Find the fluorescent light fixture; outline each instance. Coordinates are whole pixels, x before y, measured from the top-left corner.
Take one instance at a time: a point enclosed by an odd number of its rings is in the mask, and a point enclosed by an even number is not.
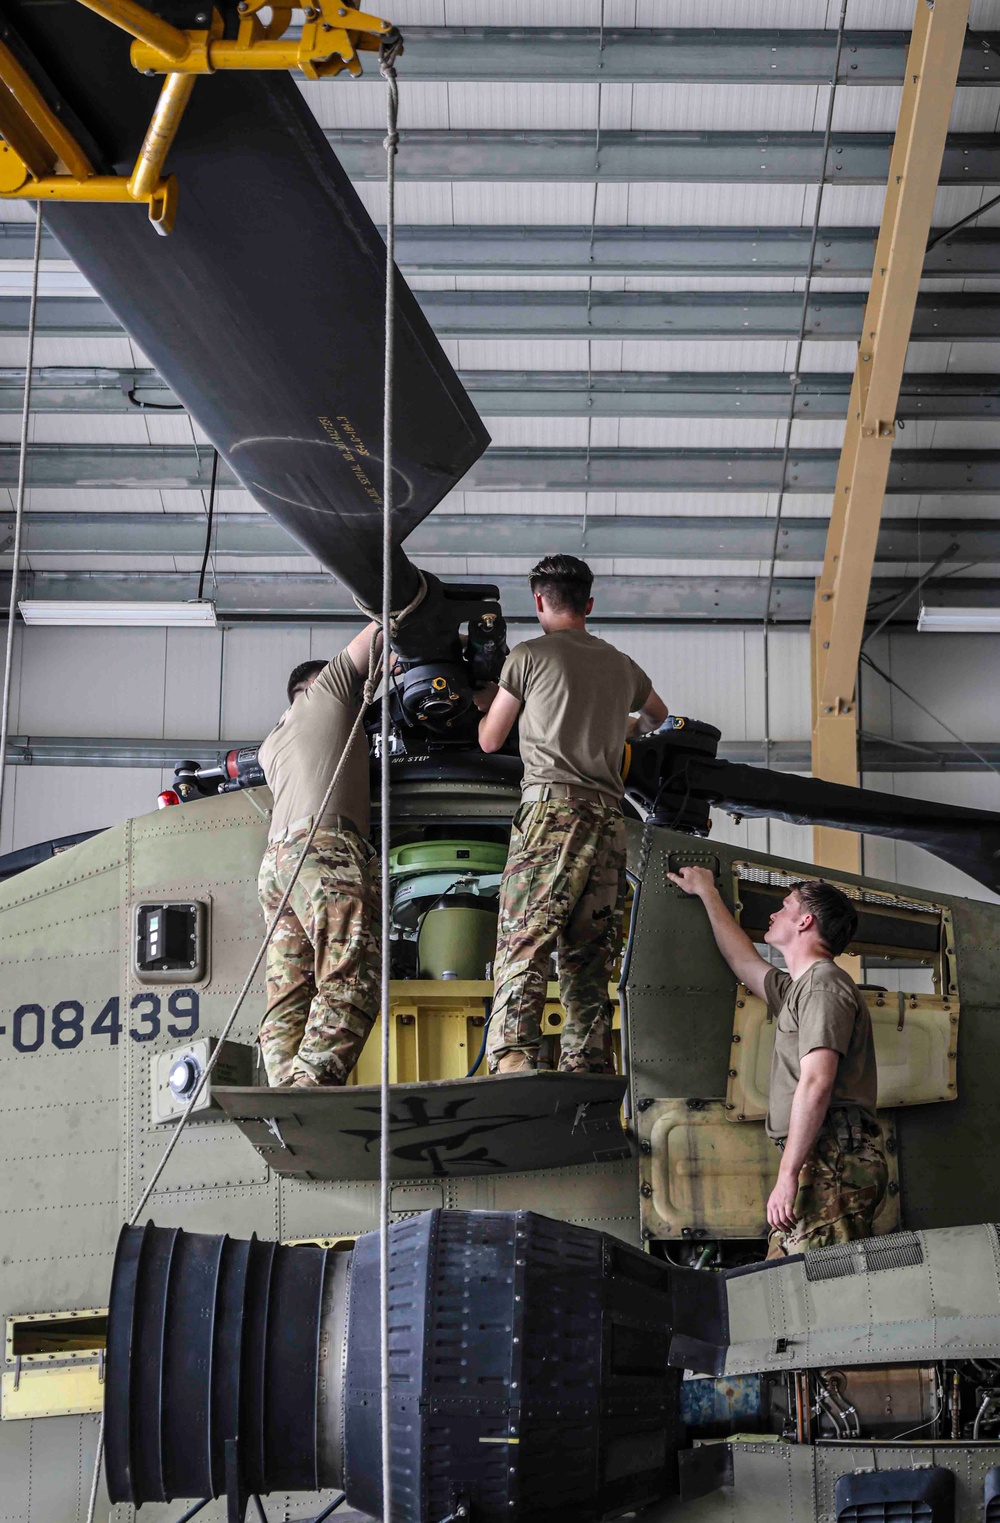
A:
[[[921,605],[919,613],[917,627],[919,631],[934,632],[1000,632],[1000,608],[964,606],[939,606]]]
[[[42,261],[39,277],[39,296],[96,296],[94,289],[80,271],[68,266],[66,261]],[[25,295],[30,292],[32,276],[30,262],[25,262],[22,268],[17,262],[5,262],[0,272],[0,295]]]
[[[31,626],[67,626],[84,627],[217,626],[215,604],[208,600],[165,602],[101,602],[97,601],[25,599],[19,602],[18,607],[25,624]]]

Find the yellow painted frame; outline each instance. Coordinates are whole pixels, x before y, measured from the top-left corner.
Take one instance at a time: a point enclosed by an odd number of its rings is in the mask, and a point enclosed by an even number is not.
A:
[[[767,1198],[776,1178],[780,1155],[759,1121],[739,1127],[729,1126],[723,1102],[685,1099],[655,1099],[637,1118],[639,1137],[640,1218],[643,1238],[662,1240],[685,1238],[728,1239],[761,1238],[766,1235],[765,1212]],[[897,1230],[900,1220],[898,1157],[892,1113],[880,1115],[889,1171],[888,1190],[874,1222],[878,1234]],[[677,1147],[671,1148],[671,1133],[679,1134]]]
[[[0,1420],[29,1420],[43,1417],[87,1414],[102,1412],[104,1401],[103,1361],[93,1360],[88,1364],[4,1372],[0,1381]]]
[[[466,1077],[480,1047],[488,1002],[494,995],[492,980],[398,980],[390,985],[390,1084]],[[365,1085],[379,1083],[380,1016],[347,1083]],[[554,1038],[556,1047],[564,1018],[556,981],[548,984],[541,1026],[543,1039]],[[620,1056],[621,1026],[620,996],[617,983],[608,986],[612,1007],[612,1029],[616,1055]],[[485,1073],[485,1059],[478,1073]]]
[[[880,1076],[879,1109],[884,1110],[957,1100],[957,1042],[960,1011],[957,997],[866,991],[862,993],[871,1014]],[[726,1095],[726,1115],[731,1122],[763,1121],[767,1108],[766,1086],[762,1092],[754,1081],[761,1064],[761,1039],[766,1040],[765,1053],[770,1052],[773,1043],[764,1038],[765,1029],[773,1025],[773,1018],[763,1002],[740,984],[737,989],[730,1063]],[[924,1027],[929,1035],[934,1066],[920,1064],[901,1093],[885,1092],[884,1078],[899,1063],[894,1061],[894,1049],[911,1039],[913,1026]],[[945,1076],[940,1086],[926,1083],[934,1074],[943,1072]]]
[[[874,266],[851,392],[822,571],[817,583],[811,627],[812,713],[812,775],[852,786],[858,782],[856,678],[895,427],[898,399],[969,14],[969,0],[917,0]],[[860,871],[859,840],[855,834],[828,827],[814,828],[814,861],[844,871]]]
[[[107,1317],[108,1307],[75,1310],[11,1314],[6,1317],[5,1338],[5,1360],[14,1367],[4,1371],[0,1380],[0,1420],[27,1420],[49,1416],[74,1415],[98,1412],[103,1409],[105,1346],[99,1343],[85,1349],[18,1355],[14,1350],[16,1329],[27,1323],[60,1323]]]

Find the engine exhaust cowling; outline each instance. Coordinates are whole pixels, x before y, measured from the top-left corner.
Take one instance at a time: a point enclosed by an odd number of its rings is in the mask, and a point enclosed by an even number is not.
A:
[[[432,1211],[393,1225],[390,1231],[390,1346],[394,1521],[437,1523],[465,1502],[473,1519],[596,1518],[675,1492],[679,1371],[667,1369],[671,1304],[667,1267],[606,1235],[527,1213]],[[116,1256],[110,1303],[106,1388],[106,1465],[110,1500],[135,1504],[221,1494],[343,1487],[350,1507],[382,1517],[378,1235],[365,1235],[350,1253],[194,1234],[150,1226],[123,1229]]]

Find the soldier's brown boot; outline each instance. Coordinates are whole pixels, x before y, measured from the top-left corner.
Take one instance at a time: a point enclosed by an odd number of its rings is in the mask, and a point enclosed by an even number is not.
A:
[[[500,1074],[535,1071],[537,1066],[536,1062],[532,1060],[529,1054],[519,1049],[505,1053],[500,1059],[497,1066],[496,1072]]]

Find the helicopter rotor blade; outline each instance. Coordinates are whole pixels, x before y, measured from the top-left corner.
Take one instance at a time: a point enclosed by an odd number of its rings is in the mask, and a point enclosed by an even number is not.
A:
[[[254,499],[370,608],[381,599],[383,356],[386,245],[290,75],[237,72],[198,79],[166,165],[179,181],[178,213],[170,236],[159,237],[142,206],[50,202],[44,213],[51,230]],[[489,443],[487,432],[404,279],[397,273],[394,414],[393,607],[405,607],[419,587],[416,571],[401,548],[408,534],[457,483]],[[4,17],[15,24],[48,89],[102,147],[105,171],[130,173],[162,83],[131,67],[127,39],[75,0],[40,6],[14,0]]]
[[[692,796],[732,813],[750,817],[769,817],[800,825],[829,826],[909,842],[948,862],[992,890],[1000,892],[1000,814],[879,792],[742,764],[713,760],[687,763]]]

